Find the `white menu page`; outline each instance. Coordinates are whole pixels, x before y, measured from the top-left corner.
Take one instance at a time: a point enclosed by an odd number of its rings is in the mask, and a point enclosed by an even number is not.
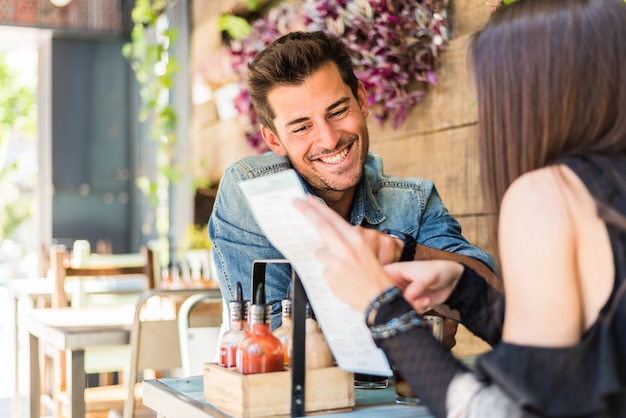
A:
[[[342,370],[354,372],[381,375],[391,375],[391,369],[383,352],[376,346],[366,325],[362,314],[344,302],[335,295],[322,277],[323,269],[314,254],[317,249],[324,246],[322,238],[310,223],[293,205],[294,200],[305,196],[305,192],[294,170],[288,170],[282,172],[241,182],[240,187],[247,199],[255,219],[271,243],[288,259],[300,278],[321,327],[337,363]]]

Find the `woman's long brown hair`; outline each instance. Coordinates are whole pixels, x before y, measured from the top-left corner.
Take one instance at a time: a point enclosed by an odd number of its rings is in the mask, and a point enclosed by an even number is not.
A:
[[[526,172],[550,165],[565,157],[589,154],[626,155],[626,5],[623,0],[518,0],[496,12],[485,28],[474,36],[470,53],[478,93],[479,145],[482,189],[487,211],[496,215],[491,228],[491,236],[496,243],[499,207],[505,191],[514,180]]]

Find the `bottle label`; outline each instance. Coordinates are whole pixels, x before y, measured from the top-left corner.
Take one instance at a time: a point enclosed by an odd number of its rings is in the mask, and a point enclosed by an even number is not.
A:
[[[253,355],[241,353],[240,358],[241,362],[239,368],[242,374],[250,374],[284,371],[284,359],[282,351],[281,353],[269,355]]]
[[[234,346],[224,347],[225,346],[220,347],[220,365],[224,367],[236,367],[237,363],[236,362],[236,357],[237,345],[232,345]]]

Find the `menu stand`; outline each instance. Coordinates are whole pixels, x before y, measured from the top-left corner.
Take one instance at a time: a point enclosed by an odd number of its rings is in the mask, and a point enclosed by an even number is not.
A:
[[[292,305],[293,327],[293,332],[291,366],[292,388],[291,417],[305,417],[305,343],[306,329],[305,327],[307,296],[301,281],[292,267],[293,298]],[[276,259],[274,260],[255,260],[253,264],[252,287],[252,303],[256,303],[256,290],[258,286],[265,284],[265,273],[267,264],[272,263],[289,264],[289,261],[285,259]]]

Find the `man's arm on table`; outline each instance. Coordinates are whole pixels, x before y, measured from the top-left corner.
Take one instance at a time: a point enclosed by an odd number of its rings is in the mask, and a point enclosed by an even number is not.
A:
[[[452,216],[444,205],[434,185],[428,198],[428,202],[423,212],[420,222],[420,228],[416,237],[417,245],[414,260],[420,260],[441,259],[455,261],[467,265],[484,277],[488,284],[501,292],[502,282],[495,272],[495,264],[493,258],[483,250],[469,243],[462,234],[460,224],[457,219]]]
[[[500,278],[483,262],[472,257],[457,253],[435,249],[433,248],[417,244],[414,260],[430,260],[439,259],[455,261],[466,265],[474,270],[486,280],[489,285],[500,292],[503,290]]]

